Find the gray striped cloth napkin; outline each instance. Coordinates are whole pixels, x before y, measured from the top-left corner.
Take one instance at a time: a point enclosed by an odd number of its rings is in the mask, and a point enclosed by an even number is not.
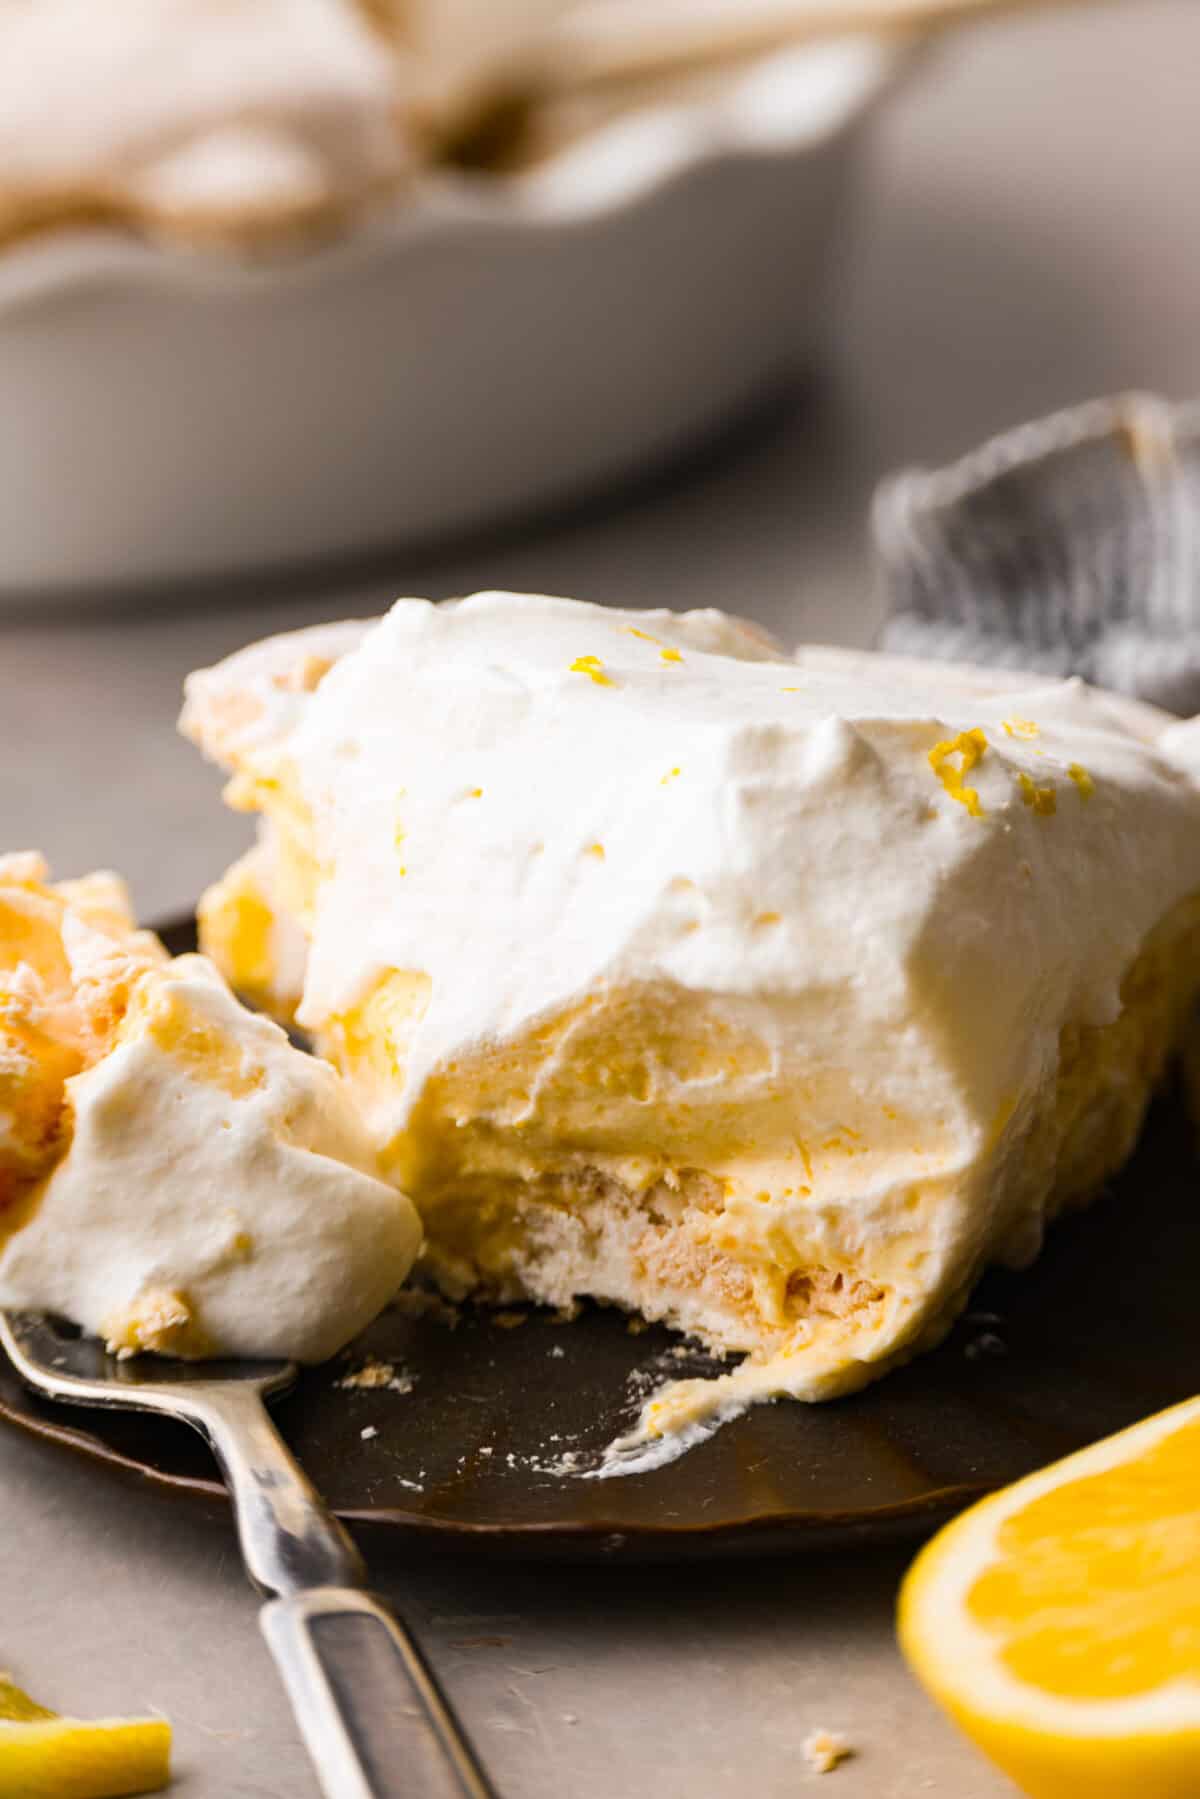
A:
[[[1200,402],[1177,408],[1154,396],[1130,394],[1076,408],[1006,433],[942,471],[912,470],[890,477],[876,494],[871,523],[889,611],[879,647],[898,653],[1064,675],[1074,674],[1189,716],[1200,712]]]

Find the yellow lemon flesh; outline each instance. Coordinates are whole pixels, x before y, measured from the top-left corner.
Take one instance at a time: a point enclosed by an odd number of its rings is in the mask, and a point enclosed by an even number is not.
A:
[[[158,1790],[168,1784],[171,1731],[167,1721],[149,1718],[85,1721],[61,1717],[38,1705],[0,1674],[0,1793],[7,1799],[117,1799]]]
[[[944,1529],[919,1555],[902,1588],[899,1619],[901,1646],[916,1675],[961,1727],[1033,1799],[1200,1799],[1200,1399],[1187,1402],[1091,1447],[985,1500]]]

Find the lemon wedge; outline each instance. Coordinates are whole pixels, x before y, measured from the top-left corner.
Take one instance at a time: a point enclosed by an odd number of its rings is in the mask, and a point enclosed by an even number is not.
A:
[[[0,1793],[7,1799],[115,1799],[159,1790],[168,1783],[171,1730],[166,1720],[147,1718],[86,1721],[61,1717],[34,1702],[4,1675],[0,1675]]]
[[[975,1506],[942,1531],[918,1556],[902,1587],[899,1616],[901,1646],[916,1675],[970,1738],[1033,1799],[1192,1799],[1200,1795],[1200,1405],[1200,1398],[1171,1409],[1041,1471]]]

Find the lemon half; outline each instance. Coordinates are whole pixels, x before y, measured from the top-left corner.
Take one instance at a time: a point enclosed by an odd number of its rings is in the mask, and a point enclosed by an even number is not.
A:
[[[1198,1398],[1171,1409],[1041,1471],[975,1506],[942,1531],[920,1554],[902,1586],[899,1617],[901,1647],[920,1680],[962,1728],[1032,1799],[1200,1799],[1200,1403]]]
[[[169,1782],[170,1726],[165,1720],[147,1718],[86,1721],[61,1717],[37,1704],[0,1674],[0,1793],[7,1799],[117,1799],[159,1790]]]

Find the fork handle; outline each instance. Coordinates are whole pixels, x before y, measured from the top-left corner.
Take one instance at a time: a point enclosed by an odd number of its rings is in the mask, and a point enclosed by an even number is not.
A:
[[[256,1389],[222,1383],[192,1388],[179,1411],[207,1436],[230,1485],[246,1569],[260,1590],[273,1595],[261,1613],[262,1628],[283,1680],[326,1799],[495,1799],[463,1733],[408,1630],[360,1584],[365,1571],[357,1551],[288,1450]]]
[[[278,1667],[326,1799],[494,1799],[494,1795],[415,1643],[384,1605],[370,1593],[354,1588],[322,1587],[268,1601],[259,1616],[262,1630]]]

